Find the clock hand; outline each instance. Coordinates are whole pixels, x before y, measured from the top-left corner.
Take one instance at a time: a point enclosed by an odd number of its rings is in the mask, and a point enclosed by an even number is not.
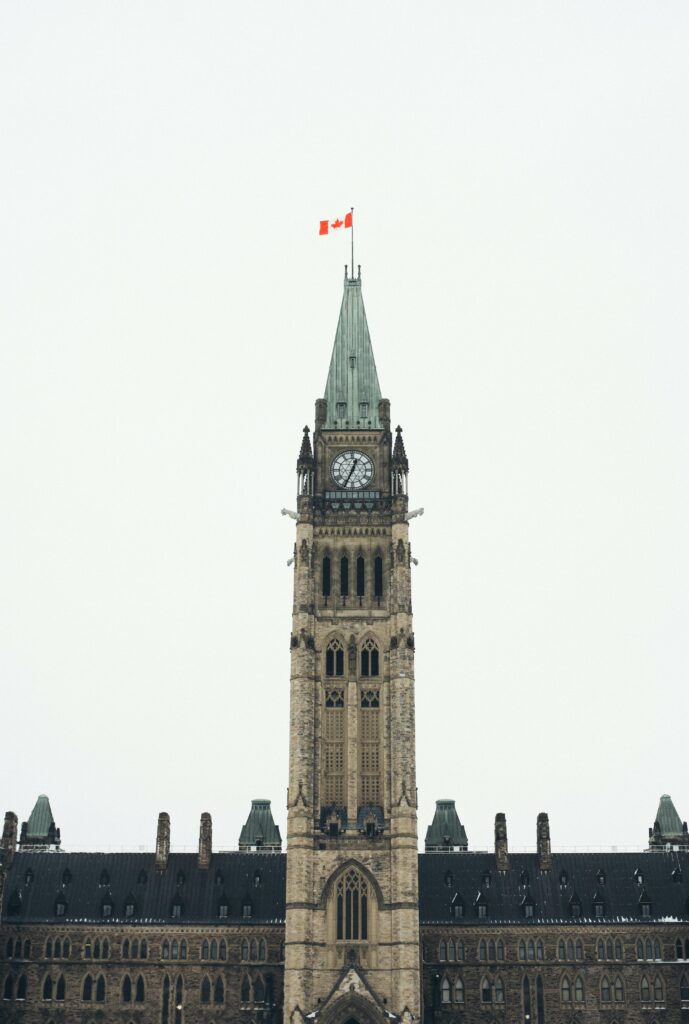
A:
[[[358,463],[358,460],[355,459],[353,462],[352,467],[345,481],[344,487],[346,488]]]

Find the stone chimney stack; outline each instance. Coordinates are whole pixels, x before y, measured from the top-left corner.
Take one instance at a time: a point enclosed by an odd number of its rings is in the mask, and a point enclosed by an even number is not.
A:
[[[507,836],[506,819],[505,813],[497,813],[495,819],[495,851],[496,863],[498,871],[504,872],[509,870],[508,844]]]
[[[158,817],[155,858],[155,866],[157,870],[164,871],[167,866],[170,850],[170,819],[169,814],[165,812],[161,812]]]
[[[9,811],[5,814],[2,838],[0,841],[0,848],[3,852],[3,864],[6,870],[11,866],[16,851],[18,827],[18,820],[17,815],[13,812]]]
[[[212,821],[210,813],[204,811],[201,816],[200,825],[198,863],[199,868],[204,869],[208,869],[211,863],[212,851]]]
[[[547,871],[551,869],[552,865],[549,819],[547,813],[543,812],[538,814],[537,823],[537,848],[539,871]]]

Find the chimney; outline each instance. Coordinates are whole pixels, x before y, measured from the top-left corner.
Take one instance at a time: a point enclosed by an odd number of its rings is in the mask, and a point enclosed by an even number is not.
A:
[[[549,822],[547,813],[543,812],[538,814],[537,823],[537,848],[539,871],[549,871],[552,866],[552,861]]]
[[[156,870],[163,871],[166,869],[170,850],[170,819],[169,814],[165,812],[161,812],[158,817],[157,833],[156,838],[155,864]]]
[[[15,855],[17,842],[18,820],[17,816],[14,812],[8,811],[5,814],[2,838],[0,842],[0,848],[3,852],[2,863],[7,870],[11,865]]]
[[[497,813],[495,819],[495,850],[496,864],[498,871],[504,872],[509,870],[508,844],[507,838],[506,817],[504,813]]]
[[[200,825],[198,863],[199,868],[204,869],[208,869],[210,865],[212,853],[212,821],[210,813],[204,811],[201,816]]]

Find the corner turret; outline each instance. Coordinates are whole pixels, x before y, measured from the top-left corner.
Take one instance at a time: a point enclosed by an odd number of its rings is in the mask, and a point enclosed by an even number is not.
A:
[[[239,849],[244,851],[257,850],[272,852],[279,852],[282,847],[282,842],[280,832],[273,819],[270,800],[257,799],[252,801],[250,812],[246,822],[242,828],[239,840]]]
[[[42,793],[38,798],[30,815],[28,821],[22,823],[19,842],[19,850],[46,851],[52,849],[57,850],[60,846],[60,830],[56,827],[48,796]]]
[[[664,850],[667,846],[678,847],[689,850],[689,834],[686,821],[682,821],[669,794],[662,794],[653,827],[649,829],[649,850]]]
[[[457,814],[454,800],[437,800],[435,812],[432,823],[428,828],[425,839],[425,848],[426,852],[442,851],[449,852],[456,850],[461,851],[468,851],[468,841],[466,832]]]

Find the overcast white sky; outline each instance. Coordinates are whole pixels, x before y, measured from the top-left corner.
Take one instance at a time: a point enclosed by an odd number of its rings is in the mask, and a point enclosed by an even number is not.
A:
[[[689,595],[689,309],[689,6],[683,1],[429,3],[23,2],[0,5],[0,680],[2,691],[0,806],[27,818],[38,792],[48,792],[67,849],[153,848],[157,812],[171,813],[173,846],[195,846],[200,812],[212,811],[216,846],[233,847],[252,797],[270,797],[284,835],[293,525],[278,512],[294,504],[300,433],[324,387],[339,307],[348,239],[318,239],[318,221],[355,207],[357,255],[381,385],[406,433],[412,505],[427,508],[413,526],[421,838],[437,798],[455,798],[473,848],[490,846],[495,811],[505,811],[512,847],[534,847],[537,812],[549,811],[554,847],[642,847],[663,791],[689,816],[686,752]]]

